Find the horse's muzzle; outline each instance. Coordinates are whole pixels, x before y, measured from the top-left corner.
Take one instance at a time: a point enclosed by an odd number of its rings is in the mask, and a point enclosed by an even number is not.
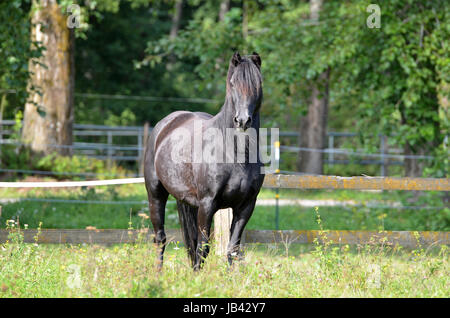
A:
[[[252,118],[249,116],[242,117],[238,116],[235,116],[234,119],[235,128],[239,128],[245,131],[246,130],[250,127],[251,127],[252,122]]]

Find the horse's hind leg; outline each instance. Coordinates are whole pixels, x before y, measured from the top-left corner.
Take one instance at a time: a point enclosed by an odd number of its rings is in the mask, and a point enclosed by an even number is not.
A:
[[[168,193],[159,180],[156,182],[152,182],[147,188],[149,202],[150,216],[151,221],[153,226],[155,235],[154,242],[156,244],[158,256],[158,269],[162,269],[163,259],[163,255],[165,250],[166,242],[166,235],[164,229],[165,212],[165,208],[168,197]]]

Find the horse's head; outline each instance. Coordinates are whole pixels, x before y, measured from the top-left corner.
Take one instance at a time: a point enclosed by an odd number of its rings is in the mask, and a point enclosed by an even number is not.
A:
[[[245,130],[252,126],[252,121],[255,117],[260,109],[262,98],[262,90],[261,61],[260,57],[255,51],[252,55],[241,57],[237,51],[231,58],[227,77],[227,99],[229,99],[233,108],[233,120],[235,127]]]

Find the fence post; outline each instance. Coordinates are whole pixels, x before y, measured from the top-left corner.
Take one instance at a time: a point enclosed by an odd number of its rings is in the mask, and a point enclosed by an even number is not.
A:
[[[232,219],[232,208],[222,209],[217,211],[214,216],[214,236],[216,244],[216,254],[223,256],[227,254],[227,249],[230,238],[230,231]]]
[[[0,111],[0,113],[0,168],[2,165],[2,148],[3,136],[3,132],[2,115]]]
[[[334,157],[334,134],[333,136],[330,132],[329,134],[328,143],[329,152],[328,157],[329,165],[333,165]]]
[[[143,137],[143,133],[142,129],[139,129],[137,136],[138,155],[137,158],[136,163],[139,168],[139,174],[141,170],[142,157],[142,153]]]
[[[112,131],[107,131],[107,142],[108,146],[107,155],[107,168],[110,169],[111,169],[112,165],[112,152],[111,148],[113,141]]]
[[[0,168],[2,165],[2,151],[3,133],[3,113],[6,102],[6,94],[3,94],[2,98],[0,102]]]
[[[388,175],[387,166],[387,161],[385,157],[386,152],[387,148],[386,150],[387,137],[384,135],[380,135],[380,146],[381,160],[380,173],[383,177]]]
[[[142,176],[143,176],[144,172],[144,160],[146,148],[147,143],[149,134],[149,122],[145,122],[143,130],[143,136],[140,141],[139,147],[143,147],[142,148],[139,153],[139,175]]]

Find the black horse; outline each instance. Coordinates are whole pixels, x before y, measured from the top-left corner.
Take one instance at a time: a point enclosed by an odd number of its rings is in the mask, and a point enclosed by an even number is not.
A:
[[[257,53],[242,57],[236,52],[230,60],[226,84],[226,95],[225,102],[218,114],[214,116],[206,113],[181,111],[173,112],[156,124],[149,137],[145,155],[145,183],[148,194],[151,220],[154,228],[155,236],[154,242],[159,246],[159,267],[162,266],[166,237],[164,229],[165,207],[169,193],[176,198],[179,216],[185,243],[194,269],[198,270],[209,251],[208,241],[214,213],[219,209],[232,208],[233,214],[227,257],[230,265],[234,256],[238,254],[242,232],[253,212],[257,196],[263,183],[264,175],[261,169],[262,165],[258,154],[256,160],[247,160],[251,157],[249,145],[258,144],[260,121],[259,112],[262,100],[261,59]],[[239,131],[245,133],[245,162],[230,162],[229,158],[238,156],[239,148],[234,142],[228,153],[223,150],[226,160],[211,162],[201,162],[192,158],[211,146],[217,150],[227,148],[218,144],[225,139],[203,140],[200,148],[191,147],[191,143],[208,130],[214,130],[222,136],[226,136],[230,130],[234,132]],[[190,160],[176,161],[173,154],[177,150],[191,152]],[[174,138],[175,131],[182,131],[185,138]],[[256,133],[248,134],[251,130]],[[236,136],[230,138],[236,140]]]

